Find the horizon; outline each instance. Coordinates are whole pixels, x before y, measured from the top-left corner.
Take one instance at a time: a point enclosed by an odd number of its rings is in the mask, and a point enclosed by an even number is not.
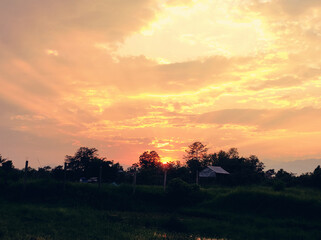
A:
[[[312,0],[302,1],[262,0],[185,0],[91,1],[81,0],[61,1],[23,1],[13,0],[0,3],[0,65],[0,155],[11,160],[17,168],[22,168],[27,157],[36,167],[61,165],[66,155],[73,155],[80,146],[96,147],[100,155],[126,166],[135,163],[144,151],[154,150],[166,161],[182,161],[186,148],[196,140],[208,145],[210,153],[235,147],[239,150],[240,156],[256,155],[267,166],[285,166],[296,171],[316,168],[315,163],[321,164],[321,43],[321,2]]]
[[[321,159],[312,159],[298,160],[285,162],[271,161],[266,165],[265,162],[259,159],[264,165],[264,171],[269,171],[267,170],[274,169],[276,173],[277,171],[282,169],[289,173],[293,173],[295,177],[307,173],[312,173],[319,166],[321,166]],[[64,160],[57,164],[43,165],[41,159],[33,159],[25,158],[31,168],[36,169],[42,168],[48,166],[52,168],[52,169],[58,166],[62,166],[66,160],[66,154]],[[160,160],[161,163],[166,164],[169,162],[176,164],[178,162],[184,166],[186,163],[183,156],[182,161],[178,160],[176,163],[170,160],[162,158]],[[14,159],[7,158],[4,156],[1,158],[12,161],[15,168],[22,170],[25,168],[25,162],[17,167],[15,163]],[[106,161],[111,161],[114,163],[120,163],[113,159],[109,159],[99,154],[99,149],[97,149],[98,156]],[[119,164],[125,171],[133,165]],[[219,153],[217,152],[208,152],[208,154]],[[250,156],[240,156],[242,158],[246,158]],[[68,156],[75,156],[73,154]],[[136,165],[139,162],[135,162]]]

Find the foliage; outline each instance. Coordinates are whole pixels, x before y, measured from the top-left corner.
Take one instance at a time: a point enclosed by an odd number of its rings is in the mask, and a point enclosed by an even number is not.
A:
[[[160,157],[156,151],[145,151],[139,158],[139,162],[135,164],[124,173],[121,164],[99,157],[97,148],[80,147],[73,156],[66,156],[65,160],[67,164],[66,170],[62,165],[54,167],[46,166],[36,169],[29,167],[27,173],[22,170],[14,168],[13,162],[5,158],[0,155],[0,185],[6,185],[11,181],[17,181],[25,176],[29,179],[53,179],[62,181],[66,178],[67,181],[78,181],[82,177],[90,178],[99,176],[101,168],[102,182],[121,182],[132,183],[134,172],[136,172],[137,184],[162,185],[164,178],[164,172],[167,171],[167,182],[175,178],[179,178],[188,183],[194,183],[195,179],[196,173],[208,166],[220,166],[231,174],[223,177],[218,176],[214,181],[202,179],[201,184],[229,185],[233,186],[255,184],[266,184],[277,189],[280,181],[287,187],[296,186],[312,187],[321,188],[321,169],[319,165],[313,172],[304,174],[297,176],[282,169],[276,172],[273,168],[264,172],[264,165],[254,154],[247,157],[240,156],[236,148],[232,148],[227,151],[220,151],[212,153],[207,153],[208,149],[205,145],[200,142],[193,142],[186,151],[185,159],[188,160],[184,166],[178,162],[173,162],[166,164],[166,170],[160,160]]]
[[[204,168],[203,160],[205,157],[208,150],[208,149],[205,145],[200,142],[194,142],[193,144],[189,145],[188,149],[185,151],[186,153],[185,157],[187,166],[191,171],[193,175],[195,172],[200,170],[203,166]]]
[[[186,240],[205,239],[247,239],[251,240],[262,239],[276,239],[293,240],[306,239],[315,240],[320,239],[321,230],[321,222],[319,217],[321,213],[321,192],[315,189],[287,188],[281,192],[275,192],[272,188],[259,186],[233,187],[217,187],[199,191],[205,191],[210,194],[206,201],[197,201],[190,205],[175,205],[175,208],[166,201],[161,187],[153,186],[138,186],[136,196],[132,195],[131,186],[122,185],[117,187],[106,184],[100,191],[95,185],[74,183],[68,184],[64,194],[61,183],[46,180],[41,181],[28,183],[25,195],[20,198],[8,198],[15,195],[19,196],[22,185],[10,185],[0,196],[0,214],[5,217],[0,220],[0,238],[6,240],[21,239],[44,239],[48,240],[55,239],[106,239],[110,240],[135,239],[145,240],[150,239]]]
[[[155,169],[160,168],[161,164],[160,158],[157,152],[155,151],[145,151],[141,156],[140,154],[139,161],[139,167],[142,169]]]
[[[167,196],[170,203],[176,205],[187,204],[195,202],[199,200],[201,196],[200,191],[200,187],[197,185],[193,184],[189,184],[185,182],[179,178],[175,178],[170,181],[167,190]]]
[[[275,180],[280,181],[281,181],[287,186],[292,186],[294,183],[294,178],[295,178],[293,174],[287,172],[282,169],[280,169],[275,175]]]
[[[232,148],[227,152],[221,150],[217,153],[211,154],[209,155],[210,161],[213,165],[221,167],[227,171],[231,174],[223,183],[235,185],[255,183],[259,182],[264,179],[264,175],[263,168],[264,170],[264,165],[254,154],[247,158],[240,157],[237,148]]]
[[[321,171],[320,164],[313,172],[313,174],[311,176],[314,187],[315,186],[319,188],[321,188]]]
[[[166,219],[162,225],[167,231],[174,232],[185,232],[187,230],[185,225],[183,223],[177,216],[174,215],[170,216],[168,220],[167,221]]]
[[[160,160],[160,157],[156,151],[145,151],[144,153],[140,155],[138,163],[132,165],[132,167],[128,170],[131,171],[129,172],[138,171],[137,180],[138,184],[153,184],[160,185],[162,182],[164,169],[162,168],[162,164]]]
[[[84,177],[88,178],[93,177],[99,177],[100,167],[102,172],[103,181],[115,181],[117,177],[118,172],[122,171],[122,167],[118,163],[114,164],[113,161],[109,161],[104,158],[100,158],[98,154],[98,150],[96,148],[80,147],[74,156],[66,156],[65,160],[67,164],[68,174],[69,179],[74,180],[79,180],[80,177]],[[54,172],[56,176],[61,175],[61,168],[55,168]]]
[[[186,153],[185,158],[186,160],[195,159],[202,159],[206,154],[208,150],[208,148],[203,144],[202,143],[197,141],[192,144],[187,147],[189,148],[185,151]]]
[[[273,183],[273,189],[276,191],[284,191],[285,189],[285,183],[283,181],[279,180],[275,180]]]

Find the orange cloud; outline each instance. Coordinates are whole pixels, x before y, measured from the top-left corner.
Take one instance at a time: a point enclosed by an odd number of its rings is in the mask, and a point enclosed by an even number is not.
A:
[[[2,2],[0,10],[1,31],[0,48],[0,134],[5,137],[0,140],[0,153],[18,160],[17,166],[21,165],[27,155],[34,158],[40,155],[44,162],[60,164],[66,154],[72,154],[78,146],[86,145],[96,147],[105,155],[112,159],[128,165],[136,161],[144,150],[154,148],[165,158],[181,160],[185,147],[197,140],[204,142],[214,150],[237,147],[246,155],[255,154],[264,159],[279,158],[287,159],[320,156],[320,143],[321,98],[320,21],[321,13],[319,1],[297,1],[297,5],[290,1],[206,1],[169,1],[165,4],[155,0],[121,1],[43,1],[35,0],[26,2],[18,1]],[[214,5],[218,15],[209,14]],[[297,150],[292,146],[297,142],[301,144]],[[143,33],[152,28],[151,34]]]

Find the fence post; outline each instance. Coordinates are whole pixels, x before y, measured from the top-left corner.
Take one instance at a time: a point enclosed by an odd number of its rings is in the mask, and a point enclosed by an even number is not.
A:
[[[133,177],[133,196],[135,194],[136,188],[136,172],[135,170]]]
[[[196,185],[199,185],[199,172],[200,171],[196,170]]]
[[[166,191],[166,187],[167,175],[167,170],[165,170],[164,173],[164,185],[163,183],[164,187],[164,193]]]
[[[64,166],[64,173],[63,186],[63,190],[65,193],[66,183],[66,174],[67,168],[67,164],[65,161]]]
[[[102,166],[100,166],[99,169],[99,191],[101,187],[102,173]]]
[[[26,190],[27,175],[28,169],[28,160],[26,160],[25,165],[24,177],[23,188],[23,192],[27,191]]]

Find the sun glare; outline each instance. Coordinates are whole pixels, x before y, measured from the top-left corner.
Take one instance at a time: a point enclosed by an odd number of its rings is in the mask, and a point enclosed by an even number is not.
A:
[[[174,161],[171,157],[162,157],[161,160],[162,164],[167,164],[171,162],[175,162]]]

